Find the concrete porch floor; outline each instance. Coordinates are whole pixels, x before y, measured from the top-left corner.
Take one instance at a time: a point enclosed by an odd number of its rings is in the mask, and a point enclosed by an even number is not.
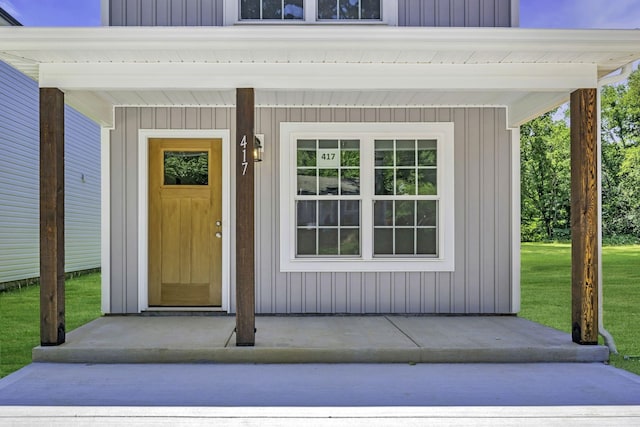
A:
[[[582,346],[572,343],[570,335],[521,318],[509,316],[414,316],[388,315],[384,316],[257,316],[256,321],[256,347],[235,347],[235,316],[110,316],[97,319],[69,333],[65,344],[55,347],[36,347],[33,351],[33,362],[88,363],[404,363],[467,363],[602,362],[608,360],[608,349],[603,346]]]

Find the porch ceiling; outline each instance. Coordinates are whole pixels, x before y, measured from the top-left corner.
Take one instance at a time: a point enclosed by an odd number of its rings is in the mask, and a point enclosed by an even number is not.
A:
[[[537,30],[514,28],[409,28],[377,26],[291,26],[42,28],[13,27],[0,29],[0,58],[39,82],[41,87],[57,87],[65,91],[70,104],[104,125],[111,125],[113,106],[234,106],[236,87],[255,87],[257,106],[364,106],[507,106],[510,111],[509,125],[516,125],[565,101],[571,91],[583,87],[596,87],[598,78],[640,58],[640,30]]]

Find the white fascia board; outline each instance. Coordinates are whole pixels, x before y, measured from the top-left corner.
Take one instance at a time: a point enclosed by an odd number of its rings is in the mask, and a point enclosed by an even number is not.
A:
[[[626,52],[640,54],[640,30],[533,29],[514,28],[428,27],[356,26],[318,25],[308,26],[266,25],[211,27],[147,27],[21,28],[7,27],[0,28],[0,51],[70,52],[84,50],[93,52],[135,51],[198,50],[208,51],[220,49],[224,50],[277,48],[284,50],[297,47],[312,49],[356,49],[353,54],[358,55],[365,49],[386,49],[411,48],[435,50],[534,52],[575,51],[586,52]]]
[[[77,110],[82,112],[86,116],[93,120],[103,127],[109,128],[113,128],[114,124],[114,106],[104,100],[100,97],[91,92],[81,92],[71,91],[65,93],[65,102]]]
[[[41,87],[56,87],[66,90],[110,90],[233,89],[239,87],[252,87],[258,89],[319,90],[510,90],[535,91],[556,91],[571,88],[597,87],[597,66],[593,64],[367,64],[339,63],[227,63],[223,64],[205,63],[109,63],[65,64],[41,64],[39,80]]]

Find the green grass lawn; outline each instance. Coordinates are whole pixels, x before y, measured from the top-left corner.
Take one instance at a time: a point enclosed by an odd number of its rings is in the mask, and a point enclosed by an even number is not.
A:
[[[640,306],[640,245],[628,245],[626,246],[604,246],[603,251],[603,289],[604,297],[603,314],[604,326],[613,336],[620,355],[611,355],[611,364],[624,369],[640,374]],[[521,265],[521,316],[566,332],[571,331],[571,250],[569,244],[557,244],[523,243],[521,249],[522,260]]]
[[[19,289],[0,293],[0,378],[5,376],[31,362],[31,349],[40,344],[39,331],[39,286],[30,286]],[[66,331],[70,331],[100,316],[100,273],[94,273],[66,280]]]

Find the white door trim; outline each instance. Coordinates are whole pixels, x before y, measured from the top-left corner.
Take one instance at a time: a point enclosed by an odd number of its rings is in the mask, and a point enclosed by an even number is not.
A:
[[[223,236],[222,249],[222,311],[229,311],[230,303],[230,249],[231,235],[230,218],[230,130],[178,130],[156,129],[139,129],[138,134],[138,190],[139,194],[138,201],[138,311],[142,312],[149,308],[148,299],[148,148],[148,140],[152,138],[211,138],[222,139],[222,232]]]

